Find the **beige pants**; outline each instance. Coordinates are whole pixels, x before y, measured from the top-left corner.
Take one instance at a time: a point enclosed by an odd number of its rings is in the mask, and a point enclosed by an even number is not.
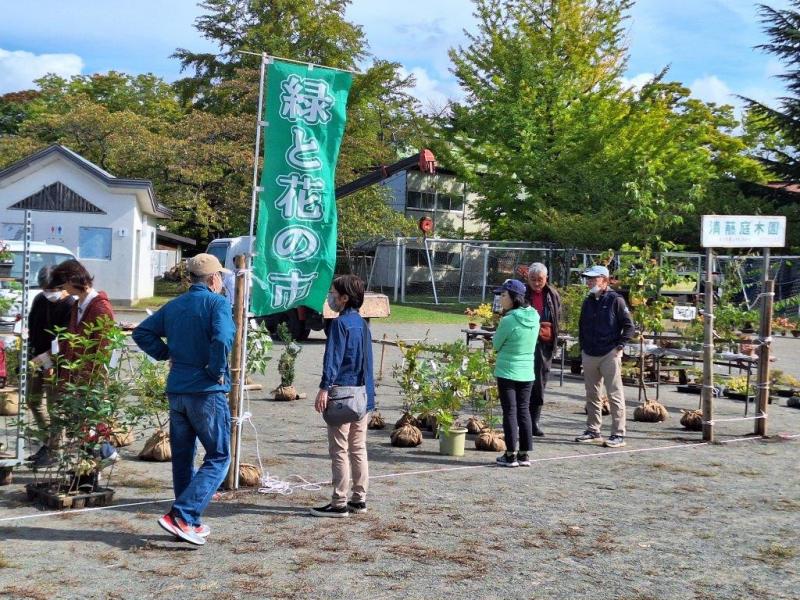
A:
[[[626,414],[626,408],[621,373],[621,363],[622,351],[614,349],[605,355],[597,357],[582,353],[582,360],[587,401],[587,430],[600,434],[602,423],[602,409],[601,394],[604,385],[608,394],[612,421],[611,435],[625,436]]]
[[[344,424],[337,427],[328,426],[329,453],[332,461],[332,477],[333,491],[331,505],[338,508],[343,507],[347,504],[351,478],[352,476],[352,502],[365,502],[368,485],[368,463],[366,445],[366,436],[369,413],[360,420],[356,422]]]
[[[43,443],[54,451],[59,447],[63,433],[51,428],[49,413],[52,409],[53,404],[57,402],[58,396],[58,391],[56,387],[49,384],[47,378],[40,371],[31,377],[29,384],[28,403],[28,407],[31,411],[40,433],[49,432],[48,438]]]

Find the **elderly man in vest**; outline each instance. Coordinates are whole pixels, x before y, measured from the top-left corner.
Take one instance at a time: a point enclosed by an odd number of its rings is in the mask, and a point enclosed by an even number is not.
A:
[[[606,266],[596,265],[582,273],[590,290],[582,306],[579,321],[579,340],[582,352],[582,359],[587,400],[587,427],[583,434],[575,438],[575,442],[602,444],[607,447],[614,448],[625,446],[626,408],[621,373],[621,360],[625,343],[635,335],[634,325],[628,308],[623,297],[609,287],[609,272]],[[602,418],[601,391],[604,385],[607,392],[611,408],[612,426],[611,435],[605,442],[601,434]]]
[[[170,360],[170,370],[166,387],[170,408],[170,439],[175,500],[170,511],[157,521],[161,527],[181,540],[202,546],[211,530],[201,522],[201,516],[225,477],[230,463],[230,441],[231,419],[227,397],[230,386],[230,373],[228,359],[235,331],[230,302],[220,294],[223,287],[222,274],[223,268],[218,259],[210,254],[200,254],[187,261],[192,285],[186,293],[168,303],[141,323],[133,332],[133,338],[142,350],[157,360]],[[198,439],[206,452],[201,467],[194,472],[195,447]]]
[[[539,437],[545,436],[539,425],[544,400],[543,396],[551,366],[554,351],[557,345],[558,328],[561,310],[561,300],[557,290],[548,284],[548,269],[543,263],[535,262],[528,267],[526,292],[526,299],[530,305],[538,311],[540,319],[540,328],[534,356],[534,366],[535,378],[531,392],[530,407],[533,435]]]

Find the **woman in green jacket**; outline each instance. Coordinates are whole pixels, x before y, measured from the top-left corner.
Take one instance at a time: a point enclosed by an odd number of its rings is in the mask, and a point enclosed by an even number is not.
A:
[[[539,316],[537,311],[529,306],[525,298],[526,286],[520,281],[508,279],[494,292],[500,294],[500,303],[504,313],[493,339],[493,345],[496,352],[495,374],[503,413],[503,427],[507,449],[505,454],[497,459],[497,465],[506,467],[530,466],[529,453],[532,449],[532,425],[529,407],[529,400],[534,380],[533,362],[535,346],[539,331]]]

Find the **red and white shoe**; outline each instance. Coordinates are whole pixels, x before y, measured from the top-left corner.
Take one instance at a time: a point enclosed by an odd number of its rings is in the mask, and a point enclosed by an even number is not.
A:
[[[193,527],[190,526],[180,518],[175,516],[170,512],[158,519],[158,524],[166,531],[183,541],[200,546],[204,545],[206,542],[205,538],[198,534]]]
[[[204,524],[200,524],[194,528],[195,533],[202,538],[206,538],[210,535],[211,531],[210,527]]]

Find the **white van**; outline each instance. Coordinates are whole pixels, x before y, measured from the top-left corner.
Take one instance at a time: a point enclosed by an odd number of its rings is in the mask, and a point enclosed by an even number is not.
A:
[[[40,269],[45,266],[55,266],[66,260],[75,259],[73,253],[65,247],[41,242],[31,242],[29,246],[30,266],[28,307],[29,311],[35,297],[41,290],[38,285],[38,274]],[[0,296],[7,297],[13,297],[16,301],[9,310],[0,315],[0,332],[9,333],[13,331],[21,316],[21,291],[12,289],[9,281],[0,281]],[[11,272],[11,276],[18,284],[22,285],[24,241],[7,241],[8,248],[14,255],[14,262]]]

